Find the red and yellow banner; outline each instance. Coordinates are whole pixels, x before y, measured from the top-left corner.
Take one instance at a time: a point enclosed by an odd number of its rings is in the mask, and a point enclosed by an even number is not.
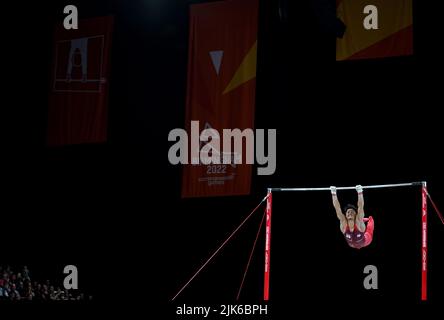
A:
[[[409,55],[413,54],[413,35],[412,0],[373,0],[370,2],[367,0],[337,0],[337,15],[346,24],[346,31],[343,39],[337,39],[336,56],[337,61],[343,60],[366,59],[378,58]],[[378,10],[378,24],[379,28],[375,30],[367,30],[364,26],[363,21],[367,15],[363,9],[368,5],[375,6]]]
[[[238,129],[254,128],[256,60],[257,54],[258,0],[234,0],[192,5],[190,11],[189,56],[188,73],[188,84],[186,110],[186,130],[191,137],[191,121],[199,121],[201,131],[210,128],[217,130],[222,135],[222,129]],[[197,164],[188,164],[183,167],[182,197],[220,196],[227,195],[244,195],[250,192],[252,164],[209,165]]]
[[[80,20],[78,29],[65,30],[60,22],[55,32],[54,51],[48,121],[47,143],[51,146],[90,143],[99,143],[107,141],[108,103],[108,86],[109,80],[111,39],[113,24],[113,17],[101,17],[89,19]]]

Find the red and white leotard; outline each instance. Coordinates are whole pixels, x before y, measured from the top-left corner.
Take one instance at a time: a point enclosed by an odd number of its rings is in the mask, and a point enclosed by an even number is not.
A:
[[[350,247],[352,247],[358,249],[368,246],[372,241],[373,235],[374,225],[374,221],[371,215],[368,219],[368,221],[365,232],[360,232],[355,224],[354,228],[352,232],[347,224],[346,229],[344,233],[345,238]]]

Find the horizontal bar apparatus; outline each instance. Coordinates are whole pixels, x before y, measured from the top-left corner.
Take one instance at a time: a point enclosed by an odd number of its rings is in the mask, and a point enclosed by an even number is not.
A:
[[[416,182],[393,184],[375,185],[363,186],[362,189],[368,189],[391,188],[399,187],[422,186],[422,249],[421,258],[422,278],[421,283],[422,301],[427,300],[427,232],[427,184],[424,180],[423,182]],[[325,188],[267,188],[267,202],[266,217],[267,219],[265,253],[265,265],[264,298],[265,302],[269,300],[270,263],[270,250],[271,228],[272,202],[272,192],[303,191],[331,191],[330,186]],[[336,190],[356,190],[356,185],[351,187],[337,187]]]

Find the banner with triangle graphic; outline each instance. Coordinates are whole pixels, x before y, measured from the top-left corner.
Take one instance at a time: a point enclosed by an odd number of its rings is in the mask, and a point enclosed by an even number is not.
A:
[[[337,6],[337,15],[346,24],[346,31],[343,38],[337,39],[336,56],[337,61],[345,60],[368,59],[412,55],[413,53],[413,35],[412,0],[373,0],[370,2],[367,0],[336,0]],[[367,30],[364,26],[364,21],[368,14],[377,12],[377,29],[373,29]],[[363,11],[370,4],[378,10],[370,12]]]
[[[191,138],[191,121],[199,121],[201,131],[209,128],[216,129],[221,135],[223,129],[239,129],[254,128],[256,62],[258,18],[258,0],[233,0],[191,5],[190,12],[188,79],[186,110],[186,128]],[[189,165],[183,167],[182,196],[187,197],[220,196],[229,195],[245,195],[250,193],[252,166],[247,164],[227,165]],[[236,157],[237,155],[224,155],[221,149],[221,157]]]

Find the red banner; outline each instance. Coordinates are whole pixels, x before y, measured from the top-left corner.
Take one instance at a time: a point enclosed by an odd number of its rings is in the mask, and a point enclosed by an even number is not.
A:
[[[50,100],[48,116],[48,130],[47,141],[49,146],[89,143],[101,143],[107,141],[108,91],[108,81],[110,65],[110,52],[113,17],[100,17],[91,19],[79,20],[79,28],[75,30],[65,30],[61,22],[56,29],[55,34]]]
[[[239,129],[254,128],[255,91],[258,15],[258,0],[233,0],[220,2],[192,5],[190,12],[189,56],[188,73],[188,84],[186,110],[186,130],[191,137],[191,121],[199,121],[200,131],[211,128],[217,130],[222,137],[222,129]],[[184,165],[182,191],[182,197],[220,196],[227,195],[244,195],[250,193],[252,164],[223,164],[213,165],[191,164],[191,156],[188,163]],[[221,157],[235,157],[240,155],[232,154],[228,155],[219,150]],[[243,153],[246,149],[244,144]]]

